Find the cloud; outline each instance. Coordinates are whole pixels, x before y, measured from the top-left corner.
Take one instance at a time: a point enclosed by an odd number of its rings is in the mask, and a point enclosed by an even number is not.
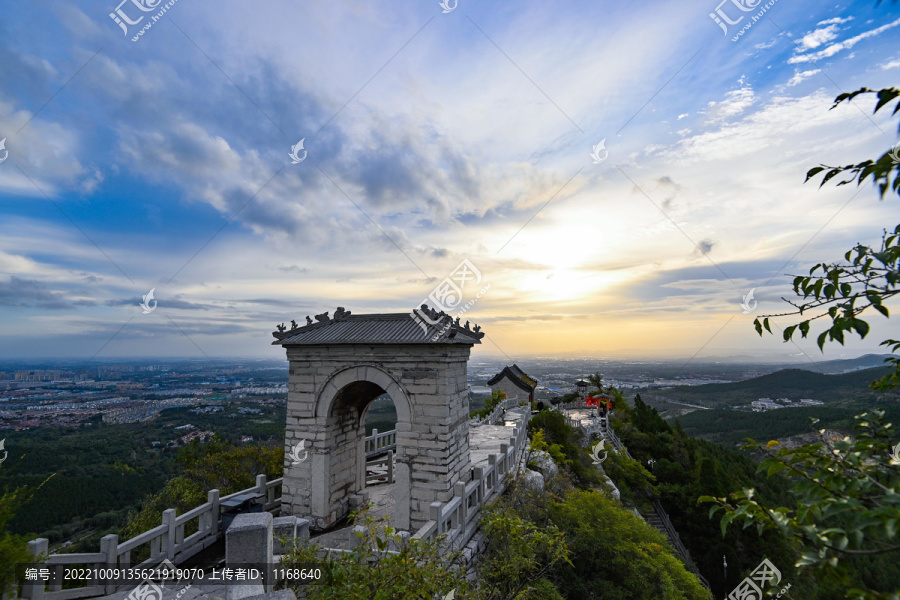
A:
[[[730,91],[725,94],[725,99],[719,102],[714,101],[710,101],[707,106],[705,113],[710,122],[722,122],[727,120],[742,113],[748,108],[754,104],[756,100],[754,92],[750,86],[744,85],[742,80],[742,87],[738,89]]]
[[[823,28],[812,31],[803,36],[799,41],[799,51],[803,51],[816,48],[828,42],[837,38],[838,34],[838,26],[834,23]]]
[[[159,295],[155,293],[154,298],[158,303],[161,308],[167,308],[185,310],[208,310],[215,307],[214,305],[189,302],[177,298],[165,298],[161,299]],[[133,298],[123,299],[111,299],[106,301],[105,305],[110,307],[127,306],[138,307],[142,302],[142,297],[138,296]]]
[[[837,17],[830,19],[824,20],[817,23],[818,25],[842,24],[853,20],[855,17],[850,16],[845,18]]]
[[[83,193],[89,195],[93,194],[98,188],[105,178],[100,169],[95,168],[80,184],[80,188]]]
[[[802,136],[818,128],[850,118],[847,114],[826,110],[832,100],[831,95],[820,90],[810,95],[796,98],[785,96],[776,96],[770,99],[756,111],[733,121],[719,121],[706,130],[680,140],[669,150],[661,153],[661,157],[667,157],[682,165],[693,162],[736,159],[773,147],[789,131],[796,136]]]
[[[11,276],[7,282],[0,281],[0,306],[40,308],[51,310],[70,310],[78,306],[93,306],[97,302],[85,297],[75,297],[71,294],[66,294],[52,289],[42,281]]]
[[[848,50],[861,41],[880,35],[882,33],[900,25],[900,17],[892,22],[871,30],[862,33],[843,41],[828,46],[822,50],[817,52],[792,56],[787,62],[790,64],[796,64],[810,62],[814,62],[831,57],[844,50]]]
[[[811,77],[816,74],[822,71],[819,69],[810,69],[812,70],[801,71],[796,71],[793,77],[787,82],[786,87],[793,87],[799,84],[803,81]]]
[[[715,244],[712,240],[702,240],[697,245],[698,249],[702,254],[706,255],[710,253],[713,248]]]

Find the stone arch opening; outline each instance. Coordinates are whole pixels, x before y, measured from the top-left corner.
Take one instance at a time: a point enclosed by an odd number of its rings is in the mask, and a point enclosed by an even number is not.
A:
[[[351,510],[350,499],[366,488],[365,417],[374,400],[386,394],[393,402],[397,417],[397,429],[409,429],[410,399],[406,391],[387,373],[375,366],[358,366],[340,370],[330,377],[317,398],[316,413],[325,435],[324,444],[318,444],[313,455],[312,483],[313,489],[312,503],[313,515],[321,518],[321,524],[324,528],[342,518]],[[408,469],[401,464],[396,469],[394,479],[394,497],[408,499],[410,495]],[[409,527],[409,500],[395,503],[391,521],[398,528]],[[409,442],[398,436],[396,454],[406,455],[404,445]]]

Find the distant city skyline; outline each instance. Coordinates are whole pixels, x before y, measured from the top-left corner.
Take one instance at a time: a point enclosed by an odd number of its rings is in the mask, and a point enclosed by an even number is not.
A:
[[[711,361],[732,356],[771,362],[813,362],[885,351],[877,342],[900,335],[900,324],[873,314],[869,337],[819,352],[813,339],[783,345],[779,331],[759,338],[751,325],[757,315],[787,311],[791,278],[821,261],[836,260],[857,243],[878,244],[882,228],[900,220],[896,196],[881,201],[872,186],[803,184],[808,168],[876,158],[897,143],[897,123],[887,110],[872,116],[873,97],[830,109],[839,92],[898,85],[900,5],[862,0],[829,4],[777,2],[756,22],[749,11],[736,26],[715,18],[715,1],[632,5],[582,2],[491,5],[461,2],[446,14],[439,3],[299,4],[276,0],[261,10],[251,3],[176,2],[155,22],[147,11],[136,26],[117,16],[115,2],[7,4],[0,32],[0,359],[73,357],[93,364],[124,357],[283,358],[284,349],[270,345],[276,325],[344,307],[354,313],[407,312],[429,298],[456,302],[445,282],[467,261],[474,270],[458,281],[467,319],[487,333],[471,356],[512,361],[540,355]],[[131,20],[141,17],[135,3],[120,6]]]

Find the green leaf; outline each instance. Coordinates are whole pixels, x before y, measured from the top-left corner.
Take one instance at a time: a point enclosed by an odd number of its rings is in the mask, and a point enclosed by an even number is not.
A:
[[[809,170],[807,173],[804,183],[817,174],[822,171],[827,167],[821,166],[817,167],[815,167]]]
[[[764,328],[770,333],[772,333],[769,322],[769,318],[764,318],[763,323]]]
[[[797,325],[792,325],[785,328],[783,332],[783,337],[785,342],[789,341],[794,332],[797,328]]]
[[[730,523],[737,515],[736,513],[733,512],[725,514],[722,518],[720,525],[723,538],[726,536],[727,528]]]
[[[770,465],[767,471],[767,477],[772,477],[772,476],[789,468],[788,466],[780,462],[775,462]]]
[[[825,331],[820,334],[817,339],[817,344],[821,351],[822,350],[823,350],[827,335],[828,335],[828,331]]]

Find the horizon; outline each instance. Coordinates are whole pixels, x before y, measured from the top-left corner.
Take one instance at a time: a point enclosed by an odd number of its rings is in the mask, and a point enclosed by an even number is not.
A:
[[[872,97],[830,109],[839,92],[891,86],[900,72],[900,5],[857,1],[826,5],[779,2],[733,42],[739,28],[713,23],[710,0],[630,6],[571,2],[561,6],[525,1],[512,7],[466,4],[442,13],[438,2],[368,5],[271,3],[264,9],[243,3],[176,3],[146,30],[110,19],[115,3],[92,0],[75,6],[56,0],[45,5],[8,5],[1,38],[0,137],[7,153],[0,167],[0,360],[119,360],[185,356],[190,360],[285,360],[282,347],[270,346],[275,325],[343,307],[355,313],[408,312],[427,300],[482,326],[486,335],[470,360],[524,360],[541,357],[705,363],[746,357],[746,363],[790,364],[886,353],[879,340],[900,335],[900,325],[877,316],[870,321],[877,334],[818,350],[814,335],[785,345],[779,333],[758,337],[751,324],[756,316],[787,311],[792,278],[819,262],[836,260],[857,243],[877,244],[882,225],[898,215],[896,199],[881,201],[875,187],[803,183],[808,168],[875,158],[897,143],[897,129],[887,110],[872,116]]]

